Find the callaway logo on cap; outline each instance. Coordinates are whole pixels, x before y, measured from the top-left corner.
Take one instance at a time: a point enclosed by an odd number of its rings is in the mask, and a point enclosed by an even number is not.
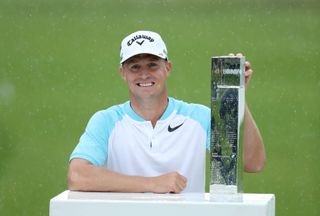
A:
[[[128,59],[136,55],[141,54],[151,54],[159,57],[165,59],[167,59],[167,51],[166,46],[161,37],[158,33],[153,32],[149,31],[137,31],[127,36],[123,39],[121,43],[120,54],[120,64],[121,64]]]

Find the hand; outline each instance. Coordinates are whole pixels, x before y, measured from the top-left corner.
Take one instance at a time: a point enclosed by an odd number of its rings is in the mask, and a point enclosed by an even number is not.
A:
[[[166,174],[154,177],[150,177],[151,183],[151,192],[160,193],[179,193],[184,190],[185,186],[186,188],[187,181],[186,177],[183,176],[177,172],[171,172]]]
[[[251,68],[251,65],[249,61],[246,61],[245,64],[245,86],[247,89],[247,85],[248,86],[253,72]],[[230,53],[229,56],[236,56],[241,57],[244,55],[241,53],[237,53],[236,55],[232,53]]]

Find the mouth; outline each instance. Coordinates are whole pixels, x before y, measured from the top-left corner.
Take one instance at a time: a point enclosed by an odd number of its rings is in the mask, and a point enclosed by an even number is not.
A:
[[[156,83],[154,82],[143,82],[135,84],[140,87],[151,87]]]

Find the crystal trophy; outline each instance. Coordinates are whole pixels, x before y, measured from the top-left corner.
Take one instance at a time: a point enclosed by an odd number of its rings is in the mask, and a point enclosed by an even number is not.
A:
[[[245,88],[244,84],[245,78],[245,57],[229,56],[219,56],[211,58],[211,132],[210,155],[210,199],[214,201],[242,201],[241,177],[242,175],[242,148],[240,136],[243,129],[241,124],[244,116],[245,98]]]

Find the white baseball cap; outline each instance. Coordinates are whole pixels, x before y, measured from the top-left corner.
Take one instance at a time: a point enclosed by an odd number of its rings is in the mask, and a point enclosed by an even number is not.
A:
[[[163,59],[167,59],[168,58],[167,54],[167,50],[166,46],[164,42],[159,34],[151,31],[137,31],[127,36],[123,39],[121,43],[120,54],[120,64],[121,64],[128,59],[136,55],[141,54],[151,54],[159,57]]]

